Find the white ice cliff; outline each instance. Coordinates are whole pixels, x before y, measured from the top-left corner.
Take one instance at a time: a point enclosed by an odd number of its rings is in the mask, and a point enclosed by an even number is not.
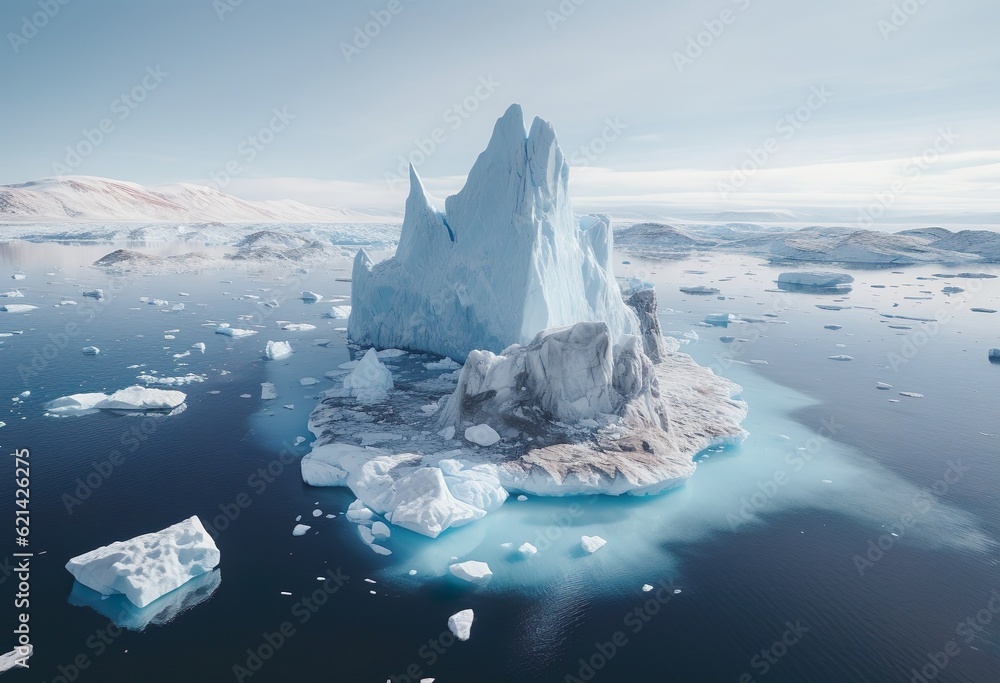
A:
[[[512,105],[496,124],[487,149],[477,159],[461,192],[446,199],[444,212],[433,207],[415,171],[411,167],[411,185],[396,257],[374,265],[364,250],[358,252],[353,271],[352,308],[348,325],[349,336],[360,345],[427,351],[464,361],[469,352],[479,348],[497,353],[513,343],[527,344],[542,330],[583,321],[605,321],[614,340],[638,330],[638,321],[622,300],[611,267],[612,238],[608,218],[588,217],[581,222],[575,221],[568,194],[569,168],[550,124],[536,117],[526,134],[521,106]]]

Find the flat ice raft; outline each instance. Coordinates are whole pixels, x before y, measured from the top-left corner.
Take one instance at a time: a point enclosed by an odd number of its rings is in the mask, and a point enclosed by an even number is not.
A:
[[[142,535],[126,541],[119,541],[73,558],[66,565],[66,569],[83,585],[105,596],[123,595],[135,606],[143,608],[195,578],[215,568],[220,562],[220,551],[196,515],[161,531]]]
[[[845,291],[850,289],[854,280],[853,276],[843,273],[824,271],[793,271],[780,274],[777,281],[778,287],[792,289],[797,288],[812,289],[841,290]]]
[[[136,412],[171,412],[181,407],[186,402],[186,394],[182,391],[155,389],[135,385],[115,392],[110,395],[99,393],[83,393],[57,398],[46,405],[47,412],[51,415],[62,416],[89,414],[100,410]]]

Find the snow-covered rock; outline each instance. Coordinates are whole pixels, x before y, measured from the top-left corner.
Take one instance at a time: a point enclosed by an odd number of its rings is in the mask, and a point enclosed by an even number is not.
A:
[[[483,582],[489,579],[493,574],[489,566],[486,562],[476,561],[464,561],[466,562],[456,563],[449,566],[449,571],[458,578],[471,583]]]
[[[537,117],[526,134],[521,107],[513,104],[496,124],[489,145],[474,164],[463,190],[446,200],[444,212],[433,207],[415,170],[411,168],[410,191],[396,256],[375,266],[364,250],[358,251],[353,272],[352,310],[348,326],[349,336],[359,344],[434,352],[462,362],[473,349],[500,352],[512,343],[526,344],[542,330],[583,321],[605,321],[615,342],[624,334],[639,333],[638,319],[623,301],[612,271],[612,236],[608,218],[588,216],[578,223],[574,218],[568,194],[569,168],[550,124]]]
[[[119,541],[73,558],[66,564],[66,568],[81,584],[104,595],[122,594],[137,607],[144,607],[194,578],[215,568],[221,559],[219,551],[197,515],[158,532],[142,535],[127,541]]]
[[[465,609],[451,616],[448,620],[448,628],[459,640],[466,641],[470,638],[471,632],[471,628],[474,618],[474,611],[471,609]]]
[[[186,399],[186,394],[179,391],[148,388],[137,385],[117,391],[98,403],[94,407],[103,410],[130,411],[170,411],[182,405]]]
[[[265,348],[265,357],[270,360],[280,360],[289,357],[292,353],[292,348],[289,342],[283,341],[268,341]]]
[[[591,554],[606,545],[607,541],[598,535],[592,536],[583,535],[581,538],[581,548],[587,553]]]

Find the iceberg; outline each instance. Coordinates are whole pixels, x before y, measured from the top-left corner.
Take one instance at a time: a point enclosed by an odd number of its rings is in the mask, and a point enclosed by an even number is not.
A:
[[[471,628],[474,618],[474,611],[471,609],[465,609],[451,616],[448,621],[448,628],[459,640],[466,641],[470,638],[471,632]]]
[[[130,540],[116,542],[70,559],[65,568],[82,584],[104,596],[123,595],[136,607],[144,608],[193,579],[214,569],[220,562],[219,550],[197,516],[193,516],[164,530],[139,536]]]
[[[458,578],[471,583],[486,582],[493,574],[488,564],[480,561],[464,561],[466,562],[457,563],[450,565],[449,570],[452,574]]]
[[[268,341],[265,348],[265,357],[270,360],[280,360],[289,357],[292,353],[291,345],[287,342],[283,341]]]
[[[636,315],[626,306],[612,272],[612,233],[607,216],[588,216],[576,222],[568,196],[569,167],[550,124],[537,117],[526,134],[521,106],[513,104],[497,122],[488,146],[475,163],[461,192],[446,199],[443,212],[432,205],[414,168],[410,168],[410,187],[399,244],[395,256],[376,265],[362,248],[356,256],[352,277],[352,308],[348,324],[348,334],[358,345],[432,352],[461,362],[476,349],[498,353],[513,343],[528,344],[541,330],[582,322],[605,321],[614,341],[640,330]]]
[[[825,271],[793,271],[779,274],[777,285],[779,289],[792,291],[799,290],[805,291],[816,290],[843,292],[851,290],[854,279],[850,274]]]
[[[221,326],[215,330],[215,333],[227,336],[234,338],[238,338],[250,336],[258,334],[258,332],[254,330],[249,330],[229,327],[228,324],[224,326]]]
[[[0,673],[1,673],[17,668],[28,668],[27,660],[33,655],[33,645],[29,643],[27,645],[15,647],[12,651],[0,655]]]
[[[186,394],[180,391],[170,390],[153,389],[136,385],[117,391],[96,404],[95,408],[103,410],[132,411],[170,411],[185,403]]]
[[[414,171],[397,256],[375,266],[362,249],[355,258],[352,310],[347,330],[355,343],[369,347],[363,358],[340,366],[350,372],[341,388],[328,391],[308,420],[314,448],[301,462],[303,481],[316,486],[347,486],[357,498],[349,513],[368,526],[377,514],[387,522],[431,537],[476,521],[500,507],[511,493],[545,495],[652,495],[682,484],[696,469],[695,455],[707,448],[739,442],[747,435],[741,425],[747,411],[740,387],[677,351],[681,343],[663,337],[657,317],[655,291],[635,277],[622,290],[612,272],[609,218],[594,215],[574,224],[566,193],[566,165],[549,125],[537,119],[526,135],[520,110],[515,105],[498,121],[488,149],[478,159],[462,192],[447,200],[444,213],[432,207]],[[377,348],[430,352],[447,358],[406,365],[396,385]],[[350,401],[374,387],[378,401]]]
[[[394,387],[391,372],[379,359],[375,348],[369,348],[361,360],[343,380],[343,388],[361,401],[374,401],[384,397]]]
[[[302,481],[312,486],[348,486],[358,498],[347,517],[354,522],[372,522],[374,514],[382,514],[390,523],[430,537],[436,537],[448,528],[461,526],[480,519],[501,506],[507,497],[507,490],[501,485],[496,467],[487,463],[468,467],[455,460],[440,460],[436,466],[425,465],[418,455],[406,453],[395,455],[380,449],[341,443],[333,443],[315,447],[301,460]]]

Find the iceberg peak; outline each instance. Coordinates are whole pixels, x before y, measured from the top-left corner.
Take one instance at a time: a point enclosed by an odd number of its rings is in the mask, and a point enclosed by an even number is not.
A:
[[[396,256],[376,265],[361,251],[355,261],[349,336],[363,346],[434,352],[463,362],[471,350],[481,349],[498,353],[513,343],[528,344],[541,330],[584,322],[606,322],[614,342],[639,330],[638,320],[622,299],[611,268],[612,237],[609,219],[588,217],[581,225],[574,217],[568,191],[569,167],[551,124],[537,117],[526,131],[522,108],[514,103],[497,122],[488,145],[475,162],[461,191],[445,200],[443,212],[434,207],[415,169],[410,169],[411,186]]]

